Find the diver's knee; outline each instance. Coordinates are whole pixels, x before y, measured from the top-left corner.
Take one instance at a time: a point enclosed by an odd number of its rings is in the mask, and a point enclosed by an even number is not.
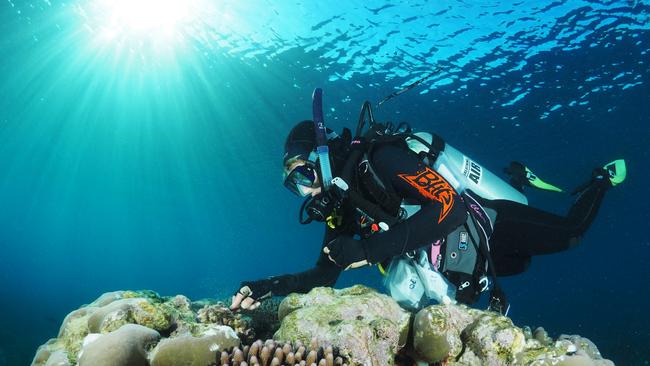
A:
[[[530,266],[532,261],[532,257],[529,256],[525,257],[518,257],[502,258],[498,259],[495,265],[497,276],[501,277],[517,275],[527,271]]]

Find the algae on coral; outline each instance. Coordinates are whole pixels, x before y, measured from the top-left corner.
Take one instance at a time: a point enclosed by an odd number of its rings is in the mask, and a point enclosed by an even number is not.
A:
[[[192,302],[184,296],[163,297],[151,291],[120,291],[104,294],[92,303],[70,313],[64,320],[58,335],[39,348],[31,366],[67,366],[74,365],[113,366],[112,360],[145,366],[158,366],[182,364],[204,366],[206,362],[240,362],[249,348],[249,361],[258,356],[270,362],[273,358],[286,359],[317,360],[320,354],[322,362],[333,361],[334,355],[350,365],[391,365],[399,352],[401,358],[412,358],[416,361],[454,365],[555,365],[570,366],[583,365],[612,366],[611,361],[603,359],[594,344],[580,336],[562,336],[554,341],[541,327],[533,331],[514,326],[511,320],[496,313],[477,310],[461,305],[434,305],[421,310],[415,315],[404,310],[391,298],[364,286],[354,286],[346,289],[316,288],[307,294],[291,294],[281,303],[270,301],[264,311],[247,313],[256,321],[230,311],[225,305],[207,300]],[[282,343],[282,350],[269,343],[252,343],[251,336],[256,329],[277,330],[273,338],[295,344]],[[241,350],[231,348],[240,345],[240,337],[245,343]],[[270,311],[277,311],[278,317],[268,315]],[[310,344],[310,351],[299,344]]]

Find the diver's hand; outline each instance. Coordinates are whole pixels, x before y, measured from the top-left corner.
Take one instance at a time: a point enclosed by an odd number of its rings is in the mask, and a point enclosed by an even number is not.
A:
[[[340,267],[344,268],[344,270],[361,267],[369,264],[367,257],[365,248],[362,242],[346,236],[341,236],[331,241],[323,248],[323,252],[328,255],[329,259]]]
[[[242,282],[239,289],[232,297],[232,303],[230,307],[232,311],[241,309],[250,310],[255,310],[260,306],[262,301],[272,296],[271,285],[271,280],[260,280],[258,281],[250,281]]]

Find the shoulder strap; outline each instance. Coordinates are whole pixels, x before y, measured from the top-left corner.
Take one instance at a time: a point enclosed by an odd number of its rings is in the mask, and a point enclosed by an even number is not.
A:
[[[463,192],[463,197],[468,210],[470,218],[475,227],[480,230],[479,237],[479,249],[488,262],[488,267],[493,283],[493,287],[490,293],[489,306],[489,310],[496,311],[506,316],[510,307],[505,294],[498,281],[496,271],[490,251],[488,242],[492,231],[492,225],[487,214],[477,200],[473,198],[470,191]],[[480,216],[485,215],[484,219]],[[480,213],[477,209],[481,209]],[[485,220],[483,220],[487,219],[487,225]]]
[[[393,132],[392,126],[378,123],[374,123],[364,136],[365,153],[358,166],[357,173],[359,180],[364,186],[374,201],[384,209],[389,214],[399,218],[402,199],[393,192],[391,188],[386,186],[377,175],[370,162],[375,148],[385,144],[391,144],[398,145],[411,152],[406,141],[408,138],[415,139],[422,143],[427,148],[427,152],[420,156],[427,164],[433,163],[439,154],[444,148],[445,144],[444,140],[437,135],[431,133],[432,139],[431,144],[421,137],[413,134],[408,126],[404,127],[400,124],[397,130],[403,132]]]
[[[364,159],[359,165],[358,174],[359,180],[363,185],[374,201],[378,204],[387,212],[394,216],[399,216],[401,203],[401,198],[394,193],[392,189],[384,184],[373,169],[368,159]]]

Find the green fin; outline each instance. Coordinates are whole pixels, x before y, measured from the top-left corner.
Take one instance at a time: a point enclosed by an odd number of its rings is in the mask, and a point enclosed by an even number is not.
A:
[[[624,159],[619,159],[611,162],[607,164],[603,167],[609,174],[609,178],[613,187],[621,183],[625,180],[627,171],[626,166]]]
[[[382,264],[381,263],[377,263],[377,265],[378,269],[382,276],[386,276],[387,275],[386,270]]]
[[[536,188],[549,191],[558,192],[562,192],[562,189],[559,188],[551,184],[545,182],[535,175],[530,169],[526,167],[525,169],[526,171],[526,179],[529,181],[530,185]]]

